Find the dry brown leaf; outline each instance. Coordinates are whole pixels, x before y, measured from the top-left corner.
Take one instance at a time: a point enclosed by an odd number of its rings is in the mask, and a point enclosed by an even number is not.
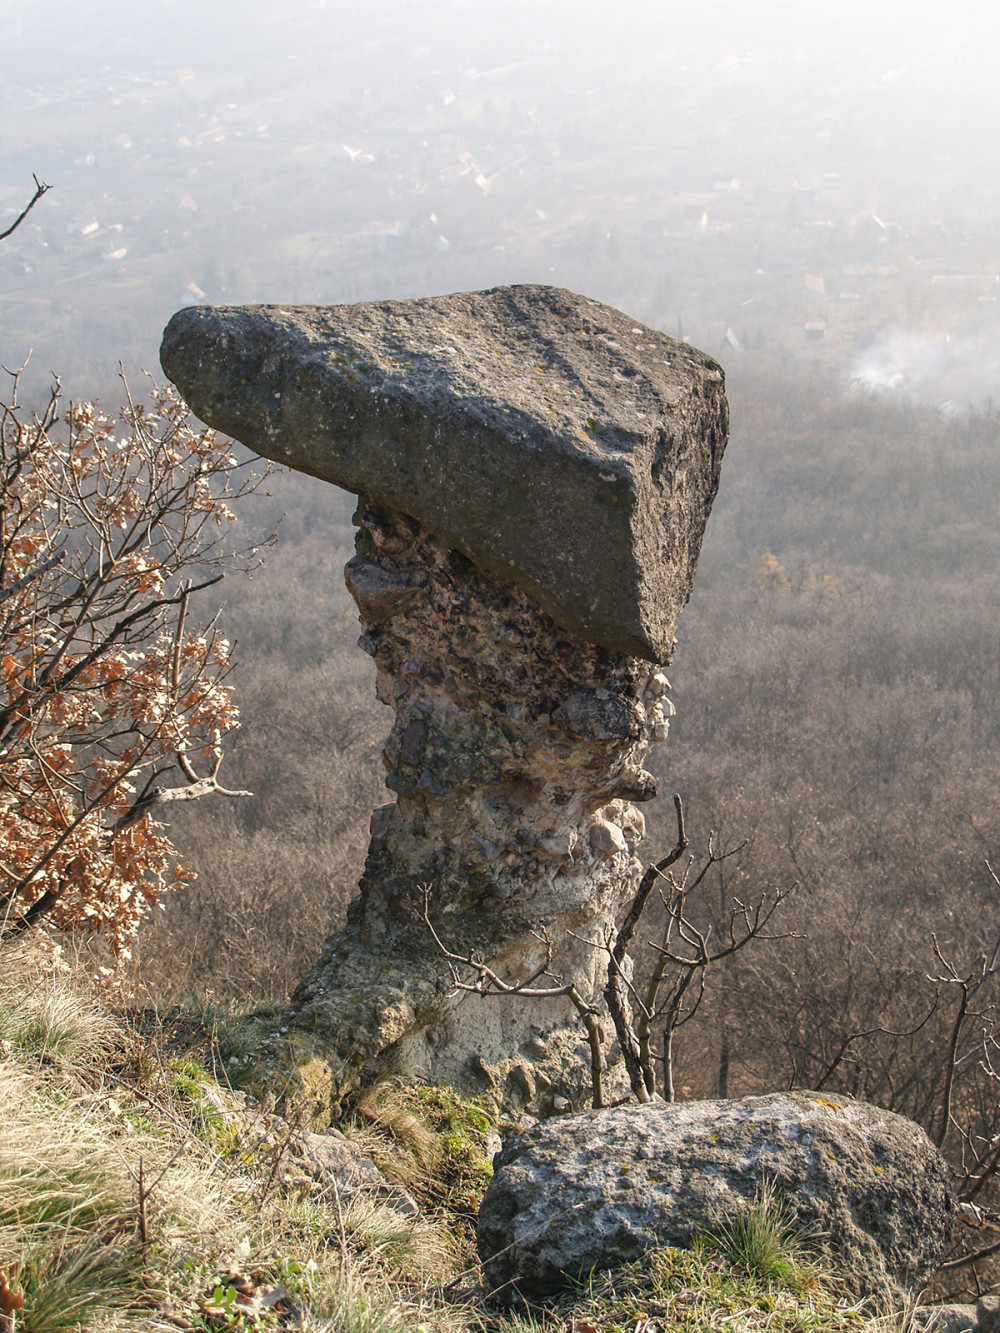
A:
[[[11,1290],[8,1284],[6,1273],[0,1269],[0,1314],[9,1315],[23,1308],[25,1302],[23,1296]]]

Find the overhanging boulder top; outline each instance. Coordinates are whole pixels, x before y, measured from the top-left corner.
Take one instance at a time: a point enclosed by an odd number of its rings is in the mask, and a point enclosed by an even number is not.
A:
[[[557,288],[517,286],[427,299],[322,307],[190,307],[176,313],[165,330],[160,363],[198,417],[259,453],[407,514],[487,571],[516,583],[571,633],[614,651],[663,662],[671,652],[677,618],[688,597],[728,435],[723,372],[711,358],[602,304]]]

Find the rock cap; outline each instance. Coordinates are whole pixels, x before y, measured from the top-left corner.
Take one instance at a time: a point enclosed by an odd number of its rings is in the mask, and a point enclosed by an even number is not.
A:
[[[717,489],[728,421],[722,370],[710,357],[597,302],[554,287],[516,286],[433,298],[324,307],[189,307],[175,314],[164,332],[161,365],[199,417],[260,453],[409,515],[487,572],[511,580],[572,634],[617,652],[663,662],[670,656],[677,619],[690,594],[704,527]]]

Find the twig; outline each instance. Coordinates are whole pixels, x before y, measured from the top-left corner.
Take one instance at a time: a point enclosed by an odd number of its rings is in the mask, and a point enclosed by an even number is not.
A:
[[[144,1159],[140,1153],[138,1168],[138,1216],[141,1248],[145,1251],[149,1246],[146,1207],[148,1193],[145,1188],[144,1167]]]
[[[18,228],[38,201],[52,187],[39,180],[38,176],[33,173],[33,178],[35,185],[35,193],[21,213],[10,227],[0,233],[0,240],[6,239]]]
[[[586,1030],[590,1050],[591,1062],[592,1107],[599,1110],[604,1107],[603,1086],[603,1055],[602,1034],[595,1007],[584,1002],[572,985],[567,994],[580,1016]]]
[[[456,954],[445,946],[432,923],[429,914],[430,885],[424,885],[422,918],[439,950],[449,963],[453,981],[453,989],[481,995],[497,994],[502,995],[518,995],[525,998],[550,999],[569,996],[574,983],[562,984],[547,971],[552,959],[552,943],[545,931],[535,936],[546,946],[546,962],[524,981],[512,984],[503,981],[493,970],[470,949],[466,955]],[[476,984],[461,981],[456,965],[468,966],[481,978]],[[535,988],[533,982],[542,976],[549,976],[558,984],[547,988]]]
[[[1000,1239],[974,1253],[957,1259],[947,1261],[940,1265],[940,1271],[953,1271],[960,1268],[969,1266],[1000,1251]]]
[[[0,591],[0,604],[7,600],[22,588],[61,562],[67,556],[67,548],[63,547],[54,553],[38,566]]]
[[[979,966],[964,977],[945,959],[936,936],[932,934],[932,947],[946,974],[929,980],[959,985],[961,996],[949,1037],[939,1126],[933,1140],[940,1150],[945,1146],[952,1126],[952,1110],[956,1070],[959,1064],[958,1047],[967,1019],[973,1014],[969,1007],[975,995],[1000,969],[1000,934],[995,943],[991,955],[981,954]],[[996,884],[1000,883],[988,860],[985,866]]]
[[[850,1045],[856,1040],[861,1040],[874,1035],[885,1035],[900,1038],[905,1038],[917,1035],[928,1022],[938,1008],[939,997],[936,993],[931,1009],[922,1021],[913,1029],[906,1031],[896,1031],[881,1027],[874,1027],[864,1031],[852,1033],[845,1037],[835,1057],[828,1065],[821,1078],[815,1083],[814,1091],[822,1091],[842,1061]]]
[[[586,1030],[591,1059],[592,1104],[595,1109],[603,1107],[603,1047],[597,1007],[583,999],[574,983],[563,984],[550,971],[553,953],[552,942],[545,931],[535,935],[545,946],[545,961],[523,982],[505,983],[471,948],[465,956],[455,953],[447,948],[436,931],[429,914],[430,886],[424,884],[422,918],[439,951],[448,961],[454,991],[462,991],[483,996],[492,995],[516,996],[531,999],[567,998],[579,1014]],[[470,967],[479,979],[475,982],[462,981],[458,966]],[[550,987],[535,987],[534,982],[545,975],[556,983]]]
[[[658,880],[663,877],[667,869],[681,858],[689,845],[685,830],[683,804],[680,796],[675,794],[674,800],[677,822],[677,843],[669,854],[646,871],[613,945],[609,950],[608,977],[604,994],[620,1046],[633,1093],[640,1102],[649,1102],[655,1090],[655,1079],[650,1068],[644,1068],[639,1043],[627,1014],[626,983],[623,966],[626,952],[650,895]]]

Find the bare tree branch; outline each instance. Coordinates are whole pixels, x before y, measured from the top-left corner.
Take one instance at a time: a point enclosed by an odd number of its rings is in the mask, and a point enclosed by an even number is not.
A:
[[[51,555],[43,562],[8,586],[0,590],[0,603],[4,602],[32,582],[63,561],[67,554],[67,548],[63,547]]]
[[[0,233],[0,241],[6,239],[20,226],[34,206],[51,187],[47,184],[39,180],[38,176],[33,173],[33,178],[35,185],[35,191],[31,199],[10,227]]]
[[[946,1145],[953,1123],[952,1111],[956,1073],[961,1061],[957,1050],[968,1019],[977,1016],[971,1007],[976,995],[1000,969],[1000,934],[996,939],[992,951],[981,955],[978,966],[964,976],[945,958],[936,935],[932,935],[932,944],[935,955],[944,970],[941,976],[928,978],[937,983],[958,985],[960,997],[949,1037],[945,1062],[945,1077],[938,1127],[933,1141],[940,1150]],[[988,860],[985,865],[995,883],[1000,884]]]
[[[603,1108],[603,1048],[597,1007],[586,1002],[578,992],[575,983],[563,984],[550,971],[554,947],[546,931],[536,935],[545,948],[545,961],[531,976],[520,982],[504,982],[471,948],[465,956],[457,954],[447,948],[436,931],[429,914],[430,886],[424,885],[422,918],[439,952],[448,960],[452,978],[453,990],[486,996],[492,995],[515,996],[530,999],[568,999],[579,1014],[586,1030],[591,1061],[592,1104],[595,1109]],[[478,979],[475,983],[462,980],[458,967],[469,967]],[[554,983],[552,987],[536,988],[534,982],[544,976],[549,977]]]
[[[1000,1239],[972,1254],[947,1261],[940,1265],[940,1271],[947,1272],[970,1266],[988,1257],[1000,1252]]]
[[[675,794],[674,801],[677,823],[677,841],[673,850],[646,871],[613,945],[609,948],[608,977],[604,994],[620,1046],[633,1093],[640,1102],[649,1102],[655,1091],[655,1078],[649,1065],[644,1069],[640,1044],[628,1015],[627,986],[624,965],[626,954],[643,911],[658,880],[683,856],[689,845],[685,830],[683,804],[680,796]]]
[[[874,1035],[886,1035],[900,1038],[913,1037],[924,1028],[939,1007],[939,996],[935,994],[933,1005],[923,1020],[914,1028],[903,1031],[897,1031],[880,1026],[876,1026],[864,1031],[854,1032],[844,1038],[834,1058],[828,1065],[820,1078],[815,1084],[814,1091],[822,1091],[841,1063],[851,1045],[856,1041],[865,1039]]]
[[[713,953],[708,950],[708,935],[702,936],[684,917],[680,918],[679,935],[696,949],[695,957],[685,956],[651,943],[650,947],[676,965],[692,969],[703,968],[729,957],[740,950],[752,940],[773,941],[787,939],[804,938],[801,932],[790,931],[766,935],[765,928],[775,911],[796,888],[797,884],[775,893],[766,912],[761,920],[761,910],[766,899],[762,899],[750,913],[742,903],[735,904],[729,925],[729,944]],[[744,933],[735,935],[734,924],[738,919],[744,923]],[[670,910],[683,912],[682,906]]]

